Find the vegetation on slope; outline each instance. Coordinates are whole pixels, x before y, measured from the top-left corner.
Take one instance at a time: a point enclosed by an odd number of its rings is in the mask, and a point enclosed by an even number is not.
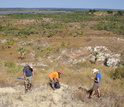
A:
[[[57,35],[55,36],[59,36],[63,35],[67,37],[68,36],[84,36],[85,29],[88,25],[87,26],[86,22],[95,22],[90,28],[97,30],[103,30],[110,31],[116,34],[124,35],[124,30],[123,32],[124,24],[124,19],[123,15],[124,15],[123,11],[115,11],[111,13],[108,11],[104,11],[102,14],[101,11],[94,11],[96,12],[89,10],[91,11],[68,12],[68,13],[27,13],[19,13],[4,15],[4,16],[0,18],[1,19],[0,24],[0,34],[4,36],[10,35],[15,36],[28,36],[33,34],[36,35],[46,36],[51,37]],[[79,23],[79,27],[78,28],[73,24],[71,23]]]
[[[106,45],[115,50],[115,53],[118,49],[123,50],[121,46],[113,43],[109,41],[108,46],[105,41],[109,38],[102,38],[106,40],[102,40],[97,39],[97,41],[93,42],[93,38],[83,38],[87,32],[91,32],[90,35],[96,34],[94,32],[98,33],[98,36],[102,35],[103,37],[106,32],[102,34],[103,30],[107,31],[107,36],[113,36],[113,33],[117,34],[117,36],[122,36],[123,38],[124,32],[123,30],[124,26],[124,16],[123,18],[124,13],[119,11],[97,11],[92,10],[88,11],[79,11],[77,12],[73,11],[66,13],[20,13],[5,15],[0,15],[0,38],[2,38],[0,42],[0,46],[1,58],[0,65],[1,69],[0,74],[1,75],[0,82],[1,86],[10,86],[23,85],[23,82],[21,82],[16,78],[22,76],[22,72],[23,66],[18,65],[18,63],[26,63],[32,61],[32,63],[36,63],[39,61],[43,62],[44,60],[49,63],[49,68],[43,70],[42,67],[40,69],[34,67],[35,73],[34,79],[34,83],[42,84],[46,83],[48,74],[53,71],[56,71],[60,69],[63,71],[62,77],[60,81],[65,84],[67,84],[71,86],[84,85],[89,88],[91,88],[92,84],[90,77],[94,76],[91,72],[93,68],[98,68],[102,74],[102,86],[101,84],[102,94],[103,98],[107,98],[109,99],[113,98],[117,101],[113,103],[113,106],[123,106],[123,101],[124,75],[124,67],[118,68],[110,68],[102,65],[98,63],[94,64],[89,62],[79,63],[72,66],[68,65],[65,66],[63,63],[58,63],[54,59],[49,59],[48,56],[59,52],[63,47],[66,48],[77,47],[87,45]],[[82,71],[78,72],[71,71],[76,69],[73,67],[82,68]],[[76,40],[78,38],[69,38],[72,37],[83,37]],[[28,54],[25,56],[22,55],[23,53],[25,55],[25,50]],[[83,93],[77,93],[77,97],[81,97],[78,95]],[[27,41],[32,38],[31,42]],[[63,37],[59,39],[55,37]],[[112,34],[109,34],[111,30]],[[53,37],[51,38],[45,38],[47,37]],[[107,102],[106,105],[110,105]],[[100,34],[97,32],[100,31]],[[34,50],[34,53],[31,51]],[[43,43],[40,41],[44,41]],[[42,46],[47,45],[44,47]]]

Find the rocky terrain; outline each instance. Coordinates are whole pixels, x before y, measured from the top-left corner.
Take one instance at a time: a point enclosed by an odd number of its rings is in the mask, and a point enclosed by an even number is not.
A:
[[[12,62],[16,64],[17,65],[21,66],[21,70],[24,65],[28,63],[29,64],[34,68],[36,75],[33,86],[32,91],[29,91],[26,95],[24,91],[23,81],[21,80],[16,80],[17,76],[12,76],[8,79],[14,79],[12,80],[16,82],[14,84],[11,88],[11,82],[6,88],[6,85],[1,86],[0,91],[0,106],[3,107],[26,107],[24,106],[31,107],[59,107],[57,106],[64,107],[117,107],[121,107],[123,103],[122,104],[124,96],[119,94],[112,95],[112,93],[103,92],[101,98],[98,98],[96,94],[93,99],[89,99],[88,96],[89,95],[88,90],[90,90],[92,83],[88,85],[83,81],[85,85],[79,82],[78,85],[70,85],[66,82],[69,77],[66,77],[66,72],[67,68],[70,72],[82,72],[82,74],[84,70],[88,71],[92,70],[90,69],[97,66],[104,67],[109,67],[105,69],[120,67],[119,66],[120,64],[123,59],[124,45],[124,40],[123,38],[111,37],[94,37],[90,36],[92,37],[72,38],[69,40],[71,38],[53,38],[49,39],[43,38],[38,38],[34,37],[25,39],[13,38],[16,42],[8,48],[8,47],[0,50],[1,56],[0,55],[1,61],[1,70],[4,71],[8,69],[2,65],[7,62]],[[49,87],[46,74],[44,75],[46,76],[44,81],[38,81],[38,76],[42,71],[47,72],[57,70],[62,68],[63,72],[63,78],[65,78],[61,80],[61,88],[54,91]],[[19,57],[20,55],[18,51],[17,52],[17,47],[21,45],[22,45],[26,47],[28,49],[26,50],[24,59],[21,60]],[[2,47],[2,44],[6,43],[7,39],[3,38],[1,38],[0,43]],[[69,41],[70,42],[69,46],[66,44],[62,47],[61,43],[66,40],[66,43]],[[53,47],[53,49],[49,50],[51,52],[47,53],[46,50],[47,47]],[[93,65],[83,65],[83,63],[87,63],[85,62],[93,63]],[[57,49],[56,45],[58,45],[59,49],[59,51],[55,50]],[[104,87],[109,87],[109,84]],[[103,71],[103,76],[105,75]],[[22,74],[19,76],[22,77]],[[40,49],[40,51],[36,50]],[[5,81],[2,81],[5,83],[6,79]],[[60,66],[63,65],[63,67]]]
[[[121,16],[117,14],[120,12],[113,12],[110,14],[111,11],[97,11],[93,14],[92,12],[88,12],[88,14],[76,13],[70,12],[66,14],[39,14],[35,13],[29,14],[20,14],[0,15],[0,69],[1,67],[0,74],[0,107],[66,107],[124,107],[124,76],[123,69],[124,61],[124,34],[122,29],[123,27],[123,11]],[[93,68],[99,69],[102,75],[101,92],[101,96],[99,99],[96,92],[92,99],[88,99],[89,91],[92,88],[93,82],[90,78],[96,76],[91,72]],[[32,90],[25,94],[23,77],[22,70],[26,63],[33,67],[35,74],[33,78],[33,85]],[[59,71],[57,70],[62,70],[62,75],[60,79],[61,88],[53,91],[48,84],[48,74],[54,71]]]
[[[119,105],[119,103],[122,103],[123,99],[118,96],[118,99],[120,99],[120,102],[119,102],[116,101],[117,99],[110,97],[109,98],[105,95],[104,95],[100,98],[99,99],[96,95],[93,99],[89,99],[88,97],[88,93],[86,91],[88,88],[84,86],[78,86],[72,87],[68,85],[64,84],[61,83],[61,88],[53,91],[47,84],[42,85],[40,84],[34,85],[33,90],[28,92],[26,95],[24,92],[24,87],[23,87],[19,85],[18,86],[13,88],[9,87],[4,88],[0,88],[0,106],[3,107],[26,107],[24,106],[31,107],[59,107],[57,106],[64,107],[100,107],[118,107]]]
[[[29,63],[33,66],[42,66],[46,67],[50,64],[48,63],[56,62],[60,62],[67,65],[71,65],[76,64],[82,62],[89,61],[94,63],[97,62],[109,67],[118,67],[121,62],[123,62],[124,51],[124,47],[123,46],[124,40],[123,38],[111,37],[94,37],[90,36],[92,37],[82,37],[74,39],[75,38],[53,38],[49,39],[45,38],[28,38],[24,40],[25,39],[17,39],[16,37],[15,41],[16,43],[9,48],[1,49],[1,60],[8,61],[14,61],[19,65],[25,66],[25,63]],[[24,48],[27,48],[27,50],[24,54],[25,59],[21,60],[17,58],[21,55],[19,55],[19,50],[18,52],[17,48],[22,45],[26,47]],[[1,39],[0,42],[1,42],[1,46],[7,42],[7,39]],[[64,46],[62,46],[63,40],[64,42]],[[57,47],[55,46],[60,45]],[[14,58],[15,60],[12,59]],[[41,57],[42,55],[42,59]],[[47,58],[47,62],[46,60]],[[44,61],[45,59],[45,63]]]

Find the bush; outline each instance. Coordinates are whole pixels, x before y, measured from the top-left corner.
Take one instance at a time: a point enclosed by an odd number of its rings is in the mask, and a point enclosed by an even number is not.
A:
[[[51,53],[51,52],[53,49],[54,48],[50,46],[46,48],[47,54]]]
[[[15,67],[15,64],[12,62],[6,62],[3,64],[7,67],[11,68]]]
[[[90,9],[89,12],[93,14],[93,13],[97,11],[94,9]]]
[[[124,24],[119,22],[101,22],[97,24],[96,24],[90,27],[93,29],[98,30],[103,30],[112,31],[113,33],[120,34],[124,35],[124,29],[123,31],[124,27]]]
[[[13,65],[15,66],[6,70],[8,71],[5,71],[10,74],[15,73],[13,74],[18,73],[22,71],[22,67],[20,66]]]
[[[61,46],[69,46],[70,44],[69,40],[68,42],[66,41],[62,41]]]
[[[9,45],[13,45],[14,43],[14,39],[7,39],[6,44]]]
[[[26,52],[26,48],[22,46],[21,45],[18,49],[18,50],[20,53],[21,54],[20,59],[23,59],[25,54],[24,53]]]
[[[114,79],[120,79],[124,78],[124,67],[119,68],[115,69],[114,73],[110,76]]]
[[[20,29],[17,35],[17,36],[24,35],[25,35],[38,34],[38,32],[34,29]]]
[[[0,25],[0,31],[2,31],[3,27],[4,26]]]
[[[123,11],[117,11],[119,12],[115,15],[119,15],[122,16],[124,13]]]
[[[109,13],[107,14],[112,14],[114,12],[111,10],[106,11]]]

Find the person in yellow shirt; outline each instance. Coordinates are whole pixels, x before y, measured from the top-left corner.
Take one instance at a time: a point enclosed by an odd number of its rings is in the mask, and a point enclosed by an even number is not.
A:
[[[59,79],[57,79],[61,77],[60,76],[62,72],[63,71],[59,71],[57,72],[53,72],[48,75],[50,82],[50,84],[54,91],[55,89],[55,87],[54,86],[57,81],[59,84]]]

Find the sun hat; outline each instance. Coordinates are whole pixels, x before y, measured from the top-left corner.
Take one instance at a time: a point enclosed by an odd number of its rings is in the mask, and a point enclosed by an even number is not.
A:
[[[63,71],[59,71],[57,72],[61,74],[62,72]]]
[[[28,67],[30,65],[26,64],[25,67]]]
[[[98,69],[94,68],[92,71],[93,74],[99,71]]]

